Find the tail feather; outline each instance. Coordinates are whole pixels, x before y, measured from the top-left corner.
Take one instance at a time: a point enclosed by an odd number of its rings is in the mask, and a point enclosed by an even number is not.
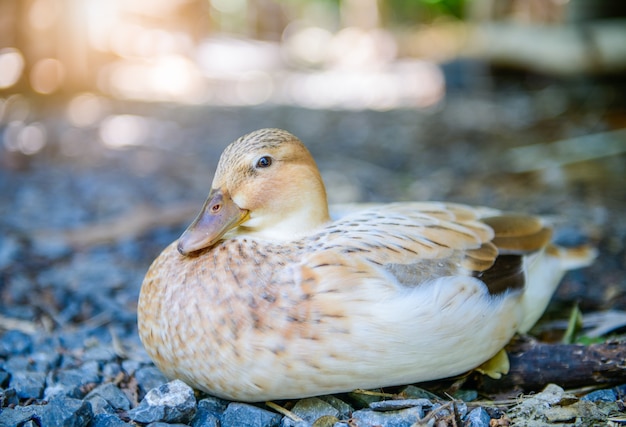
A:
[[[557,258],[560,262],[560,266],[564,271],[582,268],[591,265],[596,258],[598,253],[596,248],[586,245],[581,245],[574,247],[567,247],[550,244],[546,249],[546,255]]]
[[[527,279],[523,300],[525,315],[518,332],[525,333],[533,327],[545,310],[553,294],[567,270],[585,267],[591,264],[597,255],[597,250],[589,246],[581,246],[570,248],[549,244],[544,251],[528,257],[526,265]]]

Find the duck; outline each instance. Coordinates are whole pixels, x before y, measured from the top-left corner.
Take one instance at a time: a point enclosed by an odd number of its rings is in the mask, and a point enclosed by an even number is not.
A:
[[[422,201],[352,206],[339,218],[331,219],[324,182],[311,153],[295,135],[281,129],[261,129],[243,136],[226,147],[219,160],[207,200],[187,229],[154,260],[142,282],[137,311],[139,337],[151,360],[169,378],[182,380],[196,389],[224,399],[249,402],[291,399],[424,382],[458,376],[493,360],[516,334],[526,334],[542,315],[565,272],[591,264],[596,252],[590,245],[567,249],[551,242],[552,226],[541,217],[455,203]]]

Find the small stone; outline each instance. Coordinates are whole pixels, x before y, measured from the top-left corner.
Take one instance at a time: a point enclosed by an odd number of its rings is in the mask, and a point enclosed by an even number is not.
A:
[[[10,374],[7,372],[3,370],[0,370],[0,388],[1,388],[5,387],[8,383],[10,379]]]
[[[357,407],[367,408],[373,402],[379,401],[383,399],[380,395],[374,394],[364,393],[360,391],[355,391],[348,393],[348,395],[353,404]]]
[[[22,399],[27,399],[29,398],[38,399],[42,397],[45,388],[46,378],[46,374],[41,372],[36,372],[18,371],[11,374],[10,387],[14,388],[18,397]]]
[[[352,414],[352,418],[358,426],[362,425],[367,426],[374,425],[382,427],[400,427],[411,426],[419,420],[424,417],[424,411],[420,406],[396,411],[381,412],[367,409],[356,411]]]
[[[198,401],[198,408],[205,409],[217,415],[221,415],[227,407],[230,402],[213,396],[208,396]]]
[[[458,400],[461,400],[465,402],[470,402],[476,400],[478,397],[478,392],[475,390],[468,390],[460,389],[453,394],[453,397]]]
[[[156,422],[148,424],[148,427],[188,427],[188,424],[174,423]]]
[[[131,425],[121,420],[117,415],[100,413],[102,414],[96,414],[89,425],[91,427],[126,427]]]
[[[93,414],[115,414],[116,412],[114,408],[112,407],[110,403],[100,396],[95,395],[89,399],[84,399],[91,404]]]
[[[6,407],[10,405],[16,405],[20,402],[15,389],[9,388],[10,389],[0,390],[0,408]]]
[[[349,404],[338,398],[334,396],[330,395],[326,395],[318,397],[322,400],[326,402],[338,410],[339,414],[339,418],[348,418],[354,410]]]
[[[339,411],[328,403],[318,398],[308,398],[306,399],[302,399],[297,402],[291,410],[295,414],[311,424],[323,416],[329,416],[338,417]]]
[[[152,366],[148,366],[137,369],[134,376],[141,390],[144,394],[153,389],[163,384],[168,382],[168,380],[156,367]]]
[[[213,396],[209,396],[198,401],[196,416],[195,414],[194,418],[191,423],[192,427],[220,427],[220,417],[228,405],[228,402],[219,398]]]
[[[86,395],[85,386],[92,384],[98,384],[102,381],[99,372],[99,364],[93,360],[85,363],[78,368],[70,369],[60,369],[48,380],[48,386],[45,391],[44,395],[46,399],[56,395],[62,394],[70,397],[82,399]]]
[[[209,410],[198,407],[196,414],[191,422],[191,427],[220,427],[220,418],[210,411]]]
[[[32,348],[32,340],[30,336],[17,330],[9,330],[0,337],[0,356],[5,357],[20,354],[25,354],[30,352]]]
[[[489,427],[491,418],[485,409],[481,407],[478,407],[469,412],[466,418],[464,423],[464,427]]]
[[[222,424],[221,422],[222,427],[276,427],[280,424],[281,417],[280,415],[252,405],[243,403],[233,402],[228,405],[221,418]]]
[[[130,402],[125,393],[112,383],[106,383],[98,386],[90,392],[89,392],[85,398],[88,401],[94,397],[100,397],[109,403],[113,408],[126,411],[130,410]]]
[[[17,239],[13,236],[4,233],[3,237],[0,241],[0,270],[10,267],[19,257],[22,248],[20,244]]]
[[[88,425],[93,416],[91,405],[87,402],[77,399],[69,398],[61,396],[57,396],[50,400],[47,405],[42,405],[38,407],[38,413],[41,419],[41,426],[47,426],[83,427]]]
[[[438,400],[439,398],[438,396],[424,389],[411,385],[402,389],[398,394],[407,398],[422,398],[432,400]]]
[[[573,406],[568,406],[564,407],[558,406],[546,409],[541,413],[546,419],[549,423],[571,423],[575,421],[578,415],[578,411],[577,407]]]
[[[11,427],[21,425],[23,425],[29,421],[37,417],[35,412],[36,406],[17,406],[14,408],[2,408],[0,415],[0,427]]]
[[[598,401],[607,402],[615,402],[617,399],[617,395],[613,389],[604,389],[600,390],[597,390],[589,393],[583,396],[580,400],[585,400],[593,402],[600,402]]]
[[[104,365],[102,369],[102,376],[103,376],[105,380],[112,380],[122,373],[122,369],[119,363],[115,362],[109,362]]]
[[[187,423],[192,419],[196,411],[196,402],[193,389],[180,380],[175,380],[149,391],[138,407],[131,410],[128,413],[129,418],[140,423],[150,423],[161,421],[168,423]]]
[[[115,359],[117,356],[115,352],[111,346],[107,346],[103,344],[100,344],[93,347],[88,348],[83,355],[83,361],[90,361],[109,362]]]
[[[369,407],[374,410],[379,411],[388,411],[397,410],[415,407],[426,407],[431,408],[433,405],[430,400],[422,398],[418,399],[410,399],[388,400],[381,401],[375,402],[370,403]]]
[[[124,372],[125,372],[130,376],[131,376],[136,373],[136,371],[140,369],[142,367],[142,363],[138,361],[134,360],[123,360],[121,364],[121,366]]]

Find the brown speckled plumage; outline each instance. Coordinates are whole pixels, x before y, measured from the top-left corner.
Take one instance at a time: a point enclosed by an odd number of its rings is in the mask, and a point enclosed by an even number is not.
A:
[[[498,353],[517,331],[527,331],[541,315],[566,267],[584,266],[593,259],[593,250],[568,251],[550,245],[551,230],[539,217],[503,214],[496,210],[443,203],[399,203],[362,208],[331,222],[328,215],[325,191],[313,159],[300,141],[286,131],[266,129],[242,137],[223,151],[208,201],[183,236],[163,251],[150,268],[142,286],[138,312],[140,337],[153,361],[168,377],[181,379],[199,389],[229,399],[252,401],[299,397],[430,380],[459,374],[479,365]]]

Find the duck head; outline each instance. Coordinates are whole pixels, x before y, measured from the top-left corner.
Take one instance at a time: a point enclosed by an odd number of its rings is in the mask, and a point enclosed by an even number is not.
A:
[[[329,222],[328,208],[324,184],[312,156],[302,142],[289,132],[278,129],[262,129],[241,137],[226,148],[219,161],[209,195],[200,212],[178,241],[178,251],[184,255],[212,246],[228,234],[227,238],[245,234],[277,241],[283,241],[296,238]]]

